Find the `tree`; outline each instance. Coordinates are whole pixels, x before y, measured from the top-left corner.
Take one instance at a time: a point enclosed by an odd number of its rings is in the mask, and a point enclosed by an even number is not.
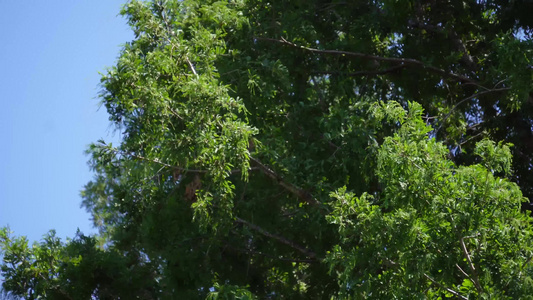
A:
[[[55,232],[51,231],[43,237],[43,241],[29,248],[27,240],[23,237],[12,237],[8,230],[4,229],[0,234],[0,244],[4,257],[1,271],[4,278],[3,287],[13,295],[27,299],[116,299],[120,298],[131,299],[138,297],[149,300],[149,295],[153,293],[153,287],[152,265],[141,263],[139,258],[135,254],[121,253],[109,248],[104,250],[97,247],[97,240],[93,237],[88,237],[78,232],[74,239],[63,243],[55,236]]]
[[[343,296],[385,299],[404,299],[425,294],[430,298],[448,296],[463,299],[489,297],[514,299],[530,297],[533,286],[527,266],[532,254],[530,218],[520,212],[520,204],[524,200],[518,186],[503,179],[494,177],[494,173],[503,172],[508,173],[511,162],[509,147],[484,140],[477,144],[475,153],[481,157],[481,164],[457,167],[445,158],[448,151],[443,145],[426,137],[430,129],[424,125],[421,118],[422,112],[418,104],[412,104],[410,112],[414,117],[400,118],[401,128],[392,136],[385,139],[377,155],[378,165],[376,172],[384,186],[383,192],[373,195],[366,193],[358,197],[342,188],[332,194],[334,210],[327,218],[337,226],[341,237],[340,242],[328,256],[331,268],[337,272]]]
[[[17,300],[18,298],[14,296],[10,293],[3,290],[0,290],[0,299],[7,300]]]
[[[2,237],[4,289],[18,296],[53,299],[208,299],[286,298],[290,299],[468,297],[527,298],[532,294],[532,231],[530,217],[519,209],[531,194],[530,107],[532,44],[530,19],[521,13],[529,4],[516,1],[504,6],[504,1],[304,1],[188,1],[127,2],[122,11],[134,31],[136,38],[125,46],[116,65],[102,77],[102,102],[123,138],[118,146],[99,141],[88,149],[95,177],[82,191],[83,205],[92,215],[100,236],[87,238],[81,234],[63,244],[51,234],[31,249],[22,238],[11,238],[5,230]]]

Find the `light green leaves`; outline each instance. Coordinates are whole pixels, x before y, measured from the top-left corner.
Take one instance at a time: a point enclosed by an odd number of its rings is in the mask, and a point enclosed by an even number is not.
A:
[[[494,142],[487,139],[484,139],[476,144],[476,147],[474,153],[482,158],[482,164],[489,170],[494,173],[497,172],[501,172],[507,175],[511,172],[512,154],[511,156],[510,148],[514,145],[507,143],[509,144],[498,143],[497,147]]]
[[[475,154],[482,156],[484,166],[457,167],[446,158],[447,148],[426,136],[429,130],[421,120],[421,108],[415,104],[402,122],[402,127],[394,135],[385,139],[378,152],[378,174],[383,190],[371,196],[367,194],[357,197],[343,188],[330,195],[334,198],[333,211],[327,218],[329,222],[337,227],[342,240],[328,256],[327,260],[331,265],[331,270],[339,277],[342,296],[381,298],[385,297],[414,298],[432,295],[464,297],[493,294],[522,295],[531,287],[520,285],[510,285],[511,274],[522,274],[521,280],[528,278],[521,270],[533,249],[531,219],[519,211],[523,198],[517,186],[504,179],[495,177],[491,172],[509,172],[510,164],[509,146],[496,145],[487,139],[479,143]],[[383,109],[390,111],[391,104]],[[394,113],[401,118],[402,114]]]

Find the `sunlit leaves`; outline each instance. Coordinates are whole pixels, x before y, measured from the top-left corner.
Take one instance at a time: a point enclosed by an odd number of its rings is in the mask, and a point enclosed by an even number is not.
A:
[[[508,172],[510,164],[509,146],[496,146],[493,142],[486,140],[478,144],[476,153],[483,157],[484,166],[455,167],[446,157],[447,148],[426,136],[429,131],[421,120],[420,108],[415,104],[404,120],[400,119],[402,126],[392,137],[387,137],[379,149],[377,173],[384,187],[383,192],[371,196],[367,194],[357,197],[343,188],[334,193],[333,213],[327,217],[331,224],[336,225],[342,238],[340,243],[327,258],[332,264],[331,272],[338,275],[344,295],[374,297],[420,297],[425,294],[434,296],[458,293],[465,297],[477,295],[509,295],[512,299],[525,294],[532,287],[516,283],[528,278],[522,270],[526,265],[533,250],[532,231],[530,225],[530,218],[520,212],[520,204],[524,199],[516,185],[495,176],[490,172]]]

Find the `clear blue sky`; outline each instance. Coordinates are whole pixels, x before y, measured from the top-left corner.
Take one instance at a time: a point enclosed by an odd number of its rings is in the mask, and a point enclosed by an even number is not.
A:
[[[124,0],[84,0],[66,1],[52,0],[34,1],[5,0],[0,2],[0,195],[0,227],[8,225],[16,235],[26,235],[30,241],[39,240],[49,229],[55,229],[61,238],[72,237],[78,228],[85,233],[95,233],[90,221],[90,216],[80,206],[80,190],[93,176],[88,167],[84,151],[88,144],[102,138],[108,141],[116,141],[104,107],[99,110],[98,88],[99,74],[115,63],[122,45],[134,37],[123,18],[118,15]]]

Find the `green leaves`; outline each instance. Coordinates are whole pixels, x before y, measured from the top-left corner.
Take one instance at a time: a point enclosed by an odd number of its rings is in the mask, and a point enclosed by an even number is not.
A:
[[[512,154],[511,156],[510,148],[514,145],[499,143],[497,147],[494,142],[486,139],[484,139],[476,144],[476,147],[474,153],[482,158],[482,164],[489,170],[494,173],[499,172],[503,173],[507,175],[511,172]]]
[[[173,166],[181,170],[200,170],[207,175],[203,177],[203,188],[199,189],[195,205],[195,217],[204,227],[209,225],[213,212],[223,216],[231,217],[231,198],[233,194],[233,185],[227,179],[237,168],[245,179],[250,166],[248,144],[256,130],[246,123],[247,112],[241,100],[230,96],[228,88],[217,81],[215,60],[226,52],[223,38],[229,28],[238,29],[243,22],[243,17],[236,9],[240,4],[226,5],[220,2],[202,4],[191,1],[171,3],[146,3],[132,1],[125,6],[122,13],[127,16],[138,38],[125,47],[117,66],[102,78],[103,101],[116,125],[125,128],[125,135],[121,146],[114,153],[122,156],[117,163],[125,164],[132,159],[143,157],[144,163],[159,164],[167,174],[173,172]],[[131,169],[125,173],[125,180],[144,177],[148,174],[134,175]],[[135,180],[121,184],[136,184]],[[85,201],[88,208],[93,205]]]
[[[442,1],[405,3],[401,1],[182,1],[128,1],[122,10],[136,37],[124,46],[115,66],[102,75],[100,97],[122,139],[116,146],[99,141],[89,147],[90,165],[96,176],[82,191],[83,206],[90,212],[100,235],[95,239],[80,235],[66,244],[51,237],[32,249],[23,239],[4,238],[5,253],[21,253],[22,261],[9,254],[3,266],[11,281],[9,288],[23,294],[33,289],[17,283],[41,284],[40,296],[49,298],[54,289],[35,276],[43,273],[73,299],[93,297],[135,299],[242,299],[283,297],[289,299],[371,298],[380,299],[472,298],[524,298],[533,293],[531,261],[532,254],[530,218],[520,212],[523,194],[512,180],[519,183],[526,196],[533,195],[531,168],[531,102],[526,100],[531,88],[531,25],[524,16],[509,16],[523,4],[480,1]]]
[[[524,285],[510,285],[510,275],[523,276],[521,268],[525,266],[533,248],[531,219],[520,212],[520,204],[524,199],[516,185],[505,180],[494,177],[491,171],[509,171],[510,157],[508,145],[497,147],[488,140],[479,143],[476,152],[483,157],[486,167],[475,165],[467,167],[457,167],[447,160],[445,146],[423,136],[429,131],[421,120],[420,106],[414,105],[395,136],[386,138],[378,153],[378,166],[377,173],[385,189],[371,197],[367,194],[357,197],[343,188],[332,194],[334,210],[327,218],[330,223],[336,225],[341,236],[340,244],[329,254],[327,260],[332,266],[331,271],[337,273],[343,295],[355,297],[363,296],[375,298],[391,297],[410,298],[426,295],[445,296],[449,294],[461,297],[498,294],[502,297],[519,297],[531,287]],[[517,280],[526,280],[527,276]]]

